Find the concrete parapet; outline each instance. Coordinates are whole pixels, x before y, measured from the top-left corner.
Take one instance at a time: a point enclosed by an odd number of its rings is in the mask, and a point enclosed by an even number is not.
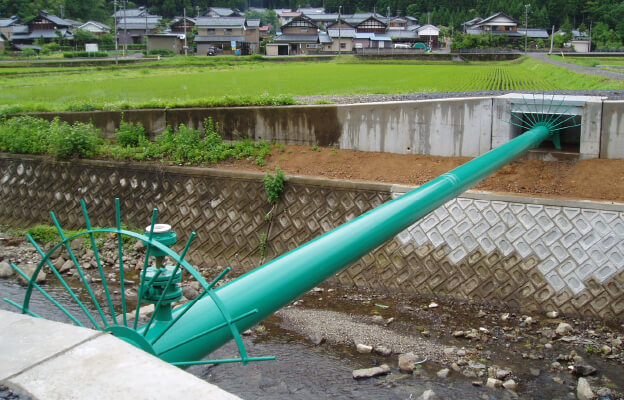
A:
[[[74,326],[0,310],[0,382],[19,393],[23,393],[38,399],[109,399],[113,398],[132,399],[212,399],[235,400],[239,398],[108,334]]]
[[[286,144],[332,146],[351,150],[461,157],[475,157],[503,144],[520,133],[520,129],[508,124],[510,109],[521,104],[522,94],[509,94],[503,96],[458,98],[397,102],[267,107],[229,107],[162,109],[44,113],[31,114],[50,120],[57,116],[64,121],[92,122],[105,138],[113,138],[121,120],[142,123],[151,138],[160,135],[168,126],[177,127],[182,124],[195,129],[203,130],[204,121],[209,118],[220,125],[220,133],[228,140],[247,138]],[[565,104],[576,105],[568,112],[581,116],[583,125],[573,135],[563,135],[562,140],[574,140],[576,158],[622,158],[621,134],[618,129],[624,111],[624,102],[606,102],[603,98],[583,96],[555,96],[555,102],[565,98]],[[603,122],[603,101],[606,120]],[[550,101],[551,97],[546,96],[545,100]]]
[[[602,116],[601,139],[601,145],[600,158],[615,159],[624,158],[624,101],[603,101]]]

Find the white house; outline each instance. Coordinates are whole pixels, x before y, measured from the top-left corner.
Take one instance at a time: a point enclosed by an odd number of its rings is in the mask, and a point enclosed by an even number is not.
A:
[[[87,21],[87,22],[79,26],[78,29],[88,31],[98,36],[110,33],[111,29],[110,27],[100,22],[94,21]]]

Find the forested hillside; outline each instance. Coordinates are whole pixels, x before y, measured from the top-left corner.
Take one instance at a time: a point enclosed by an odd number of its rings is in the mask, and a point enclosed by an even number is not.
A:
[[[420,18],[421,24],[429,22],[436,25],[442,25],[457,29],[461,29],[461,23],[477,16],[486,17],[501,10],[524,24],[525,4],[530,3],[528,10],[529,27],[550,28],[553,24],[558,28],[567,23],[572,28],[592,26],[597,38],[602,35],[602,42],[621,42],[624,35],[624,1],[612,0],[427,0],[150,0],[140,1],[128,2],[128,8],[146,5],[151,13],[161,15],[167,18],[182,14],[184,6],[188,15],[195,15],[198,7],[201,13],[211,6],[230,7],[243,10],[249,7],[286,8],[296,8],[306,6],[319,7],[324,5],[328,12],[337,12],[340,4],[344,13],[375,11],[386,15],[389,7],[391,15],[410,15]],[[92,19],[110,23],[113,6],[113,0],[0,0],[0,17],[18,15],[24,19],[34,16],[41,8],[61,16],[61,5],[64,17],[80,20]]]

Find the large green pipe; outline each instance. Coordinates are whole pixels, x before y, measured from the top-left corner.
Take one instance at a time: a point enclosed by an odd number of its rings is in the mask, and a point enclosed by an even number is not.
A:
[[[393,237],[439,206],[473,186],[509,162],[549,137],[549,127],[538,126],[509,142],[455,169],[392,201],[388,202],[244,275],[215,291],[233,318],[256,308],[258,312],[247,317],[236,324],[240,332],[256,324]],[[196,303],[153,347],[157,353],[225,322],[220,311],[211,298],[205,298]],[[199,360],[233,338],[227,326],[161,355],[162,359],[172,362]],[[154,338],[160,330],[155,328],[149,331],[147,339]]]

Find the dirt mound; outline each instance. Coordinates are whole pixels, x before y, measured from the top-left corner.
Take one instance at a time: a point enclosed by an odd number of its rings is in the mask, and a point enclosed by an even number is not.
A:
[[[286,146],[282,152],[275,148],[266,166],[260,167],[249,161],[241,161],[222,163],[215,168],[264,172],[269,170],[274,171],[276,166],[280,166],[288,175],[300,175],[359,181],[382,182],[409,185],[420,185],[470,160],[470,158],[457,158],[365,152],[304,146]],[[596,159],[573,162],[557,162],[520,159],[510,163],[474,188],[478,190],[518,194],[528,196],[620,202],[624,203],[624,160],[610,160]]]

